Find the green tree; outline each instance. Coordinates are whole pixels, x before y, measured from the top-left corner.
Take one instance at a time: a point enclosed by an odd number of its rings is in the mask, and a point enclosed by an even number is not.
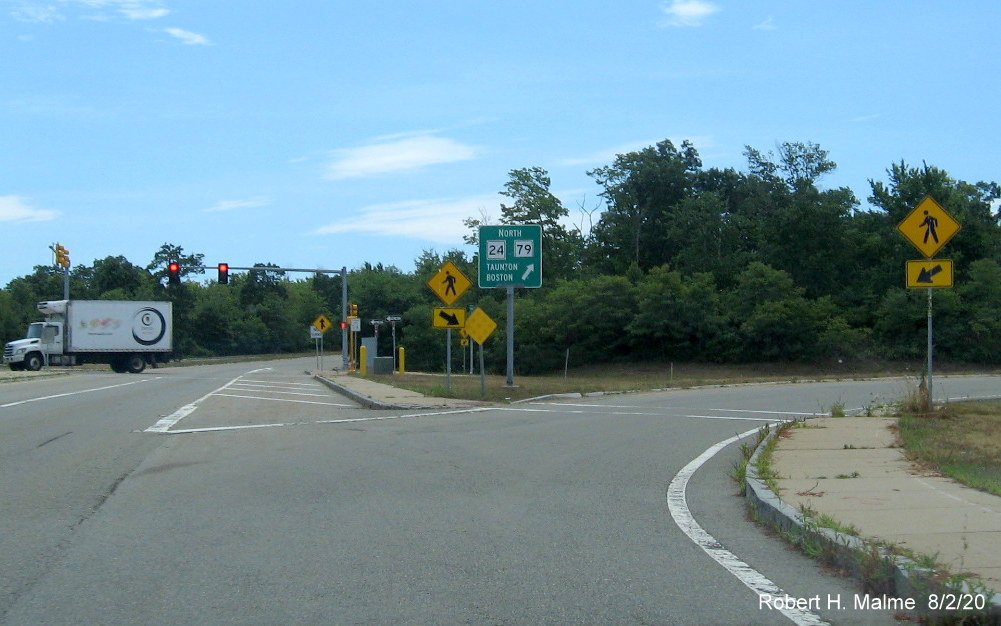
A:
[[[712,274],[704,273],[686,276],[666,265],[653,268],[636,287],[637,313],[625,327],[634,345],[642,346],[640,354],[646,357],[681,359],[698,359],[710,356],[710,347],[718,338],[724,322],[719,292]]]
[[[655,145],[636,152],[617,155],[612,165],[595,169],[587,172],[604,190],[600,193],[608,205],[592,233],[593,243],[589,253],[589,263],[608,273],[623,273],[631,263],[637,263],[643,270],[668,262],[686,242],[668,238],[666,234],[678,231],[670,227],[676,219],[674,210],[682,200],[691,195],[696,176],[701,167],[701,161],[695,147],[686,140],[679,151],[670,140],[663,140]]]
[[[194,269],[204,265],[204,255],[200,253],[190,254],[185,254],[182,246],[164,243],[154,255],[151,262],[145,269],[151,273],[157,282],[166,278],[168,273],[168,266],[170,262],[178,262],[180,266],[180,273],[182,277],[194,273],[200,273],[202,269]]]

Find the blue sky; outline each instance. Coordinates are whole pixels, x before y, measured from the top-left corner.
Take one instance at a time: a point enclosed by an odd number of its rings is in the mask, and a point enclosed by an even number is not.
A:
[[[599,203],[598,189],[586,171],[611,163],[615,154],[670,140],[692,139],[707,167],[745,167],[744,145],[768,152],[784,141],[815,142],[840,166],[821,181],[824,187],[850,186],[865,206],[869,178],[883,180],[892,162],[929,163],[971,182],[1001,180],[999,131],[1001,3],[995,1],[842,1],[632,0],[403,2],[148,0],[0,0],[0,286],[52,260],[48,245],[58,241],[70,249],[74,264],[120,254],[144,266],[165,241],[205,255],[205,264],[269,262],[288,267],[335,268],[381,262],[409,272],[423,250],[463,249],[463,217],[498,217],[502,190],[511,169],[538,166],[550,171],[552,186],[578,224]]]

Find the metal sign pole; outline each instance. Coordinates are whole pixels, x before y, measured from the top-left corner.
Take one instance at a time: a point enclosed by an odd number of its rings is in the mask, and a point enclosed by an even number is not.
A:
[[[451,382],[452,342],[452,330],[450,327],[447,331],[446,349],[447,353],[446,366],[447,391],[451,394]]]
[[[480,369],[481,389],[481,397],[485,395],[485,379],[484,356],[484,347],[482,343],[480,343],[479,358]]]
[[[507,348],[506,387],[514,387],[514,286],[507,286],[507,303],[506,340]]]
[[[928,405],[930,411],[933,407],[933,294],[933,289],[929,287],[927,299],[927,383]]]
[[[342,370],[347,371],[349,368],[349,337],[348,339],[349,330],[344,326],[342,326],[341,334]],[[341,296],[342,302],[342,320],[346,320],[348,316],[348,297],[347,274],[346,266],[343,266],[340,272],[342,280],[342,292]]]

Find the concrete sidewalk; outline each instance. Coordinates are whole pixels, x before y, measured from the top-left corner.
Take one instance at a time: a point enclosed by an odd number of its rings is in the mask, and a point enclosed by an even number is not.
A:
[[[895,418],[851,417],[809,419],[804,427],[790,429],[791,437],[780,439],[771,464],[778,476],[779,497],[798,511],[803,506],[860,530],[861,539],[874,539],[898,545],[921,555],[933,556],[953,574],[968,573],[979,577],[987,585],[1001,593],[1001,497],[966,487],[950,479],[920,469],[907,460],[901,448],[896,447]]]
[[[340,371],[336,370],[314,373],[314,377],[328,386],[364,406],[375,409],[459,409],[486,406],[490,403],[462,399],[444,398],[429,396],[416,392],[376,382]]]

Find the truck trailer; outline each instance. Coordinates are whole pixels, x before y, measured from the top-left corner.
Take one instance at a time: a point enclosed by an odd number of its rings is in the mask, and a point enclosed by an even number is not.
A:
[[[170,361],[173,355],[172,340],[172,303],[155,301],[57,300],[37,303],[37,310],[46,316],[44,320],[29,325],[26,338],[13,341],[5,345],[3,360],[11,369],[36,371],[47,365],[78,365],[86,363],[108,363],[115,372],[140,373],[148,364],[153,366]]]

